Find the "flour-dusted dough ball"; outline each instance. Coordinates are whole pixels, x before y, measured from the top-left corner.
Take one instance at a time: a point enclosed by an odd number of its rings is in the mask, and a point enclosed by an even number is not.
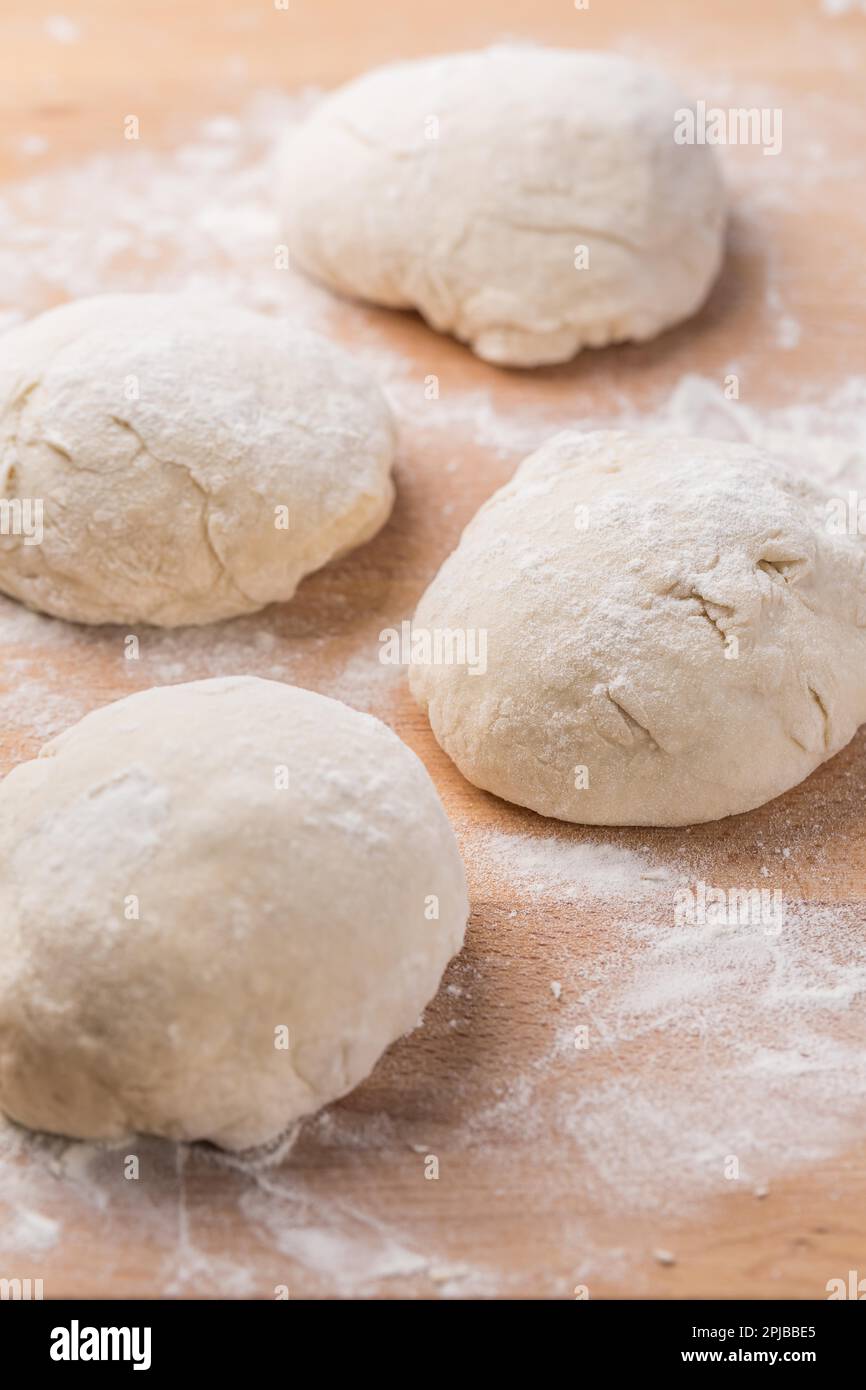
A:
[[[644,438],[620,432],[562,433],[547,443],[483,506],[423,597],[415,619],[415,645],[423,658],[423,632],[462,633],[467,652],[477,656],[486,633],[486,663],[415,665],[410,681],[440,743],[470,782],[511,801],[563,820],[608,825],[679,825],[711,820],[758,806],[796,784],[846,744],[866,717],[866,541],[859,535],[835,534],[827,494],[753,447],[701,440]],[[440,658],[463,656],[453,636],[440,645]]]
[[[452,830],[432,783],[419,759],[383,724],[332,699],[274,682],[245,676],[153,689],[99,709],[47,745],[38,758],[11,771],[0,792],[0,1109],[24,1125],[81,1138],[111,1138],[138,1131],[241,1149],[271,1140],[292,1122],[347,1092],[367,1075],[386,1046],[415,1025],[463,937],[468,908],[464,872]]]
[[[388,409],[377,387],[349,357],[324,341],[258,314],[205,300],[167,294],[94,297],[50,311],[0,337],[0,497],[43,502],[42,543],[29,545],[21,535],[0,535],[0,590],[43,612],[86,623],[202,624],[289,600],[302,577],[375,534],[392,508],[393,429]]]
[[[417,308],[434,328],[454,334],[490,362],[519,366],[564,362],[584,347],[650,337],[698,310],[719,270],[723,244],[724,194],[715,154],[709,146],[675,143],[676,112],[689,106],[668,79],[616,54],[505,46],[488,50],[400,63],[364,75],[324,101],[289,144],[284,177],[289,246],[300,266],[341,292],[395,308]]]

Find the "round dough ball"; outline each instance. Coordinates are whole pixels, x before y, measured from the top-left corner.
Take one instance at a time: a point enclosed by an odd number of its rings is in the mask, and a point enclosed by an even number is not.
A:
[[[289,144],[286,163],[288,240],[299,265],[342,293],[396,308],[416,308],[434,328],[454,334],[490,362],[522,367],[568,360],[582,347],[650,337],[698,310],[718,272],[723,248],[724,194],[715,153],[709,146],[675,144],[675,112],[688,106],[667,78],[614,54],[508,46],[397,64],[364,75],[323,102]]]
[[[483,506],[421,600],[415,620],[415,642],[423,631],[461,631],[471,652],[467,631],[486,633],[486,673],[452,663],[412,667],[412,692],[427,710],[435,736],[466,777],[478,786],[549,817],[592,824],[674,826],[706,821],[755,808],[798,783],[848,742],[866,716],[866,541],[859,535],[833,534],[826,493],[751,446],[697,440],[645,438],[622,432],[562,433],[547,443]]]
[[[168,295],[123,295],[91,298],[54,309],[0,337],[0,497],[43,500],[42,544],[27,544],[23,535],[0,535],[0,590],[43,612],[86,623],[200,624],[257,610],[271,602],[289,600],[302,577],[375,534],[389,514],[394,494],[390,471],[394,450],[393,424],[379,389],[351,359],[318,337],[293,331],[277,320],[215,302]]]
[[[246,676],[147,690],[95,711],[8,775],[0,790],[0,1109],[26,1126],[81,1138],[108,1139],[136,1131],[242,1149],[272,1140],[294,1121],[349,1091],[368,1074],[385,1047],[414,1026],[462,940],[468,909],[464,872],[453,834],[432,782],[417,757],[380,721],[307,690]]]

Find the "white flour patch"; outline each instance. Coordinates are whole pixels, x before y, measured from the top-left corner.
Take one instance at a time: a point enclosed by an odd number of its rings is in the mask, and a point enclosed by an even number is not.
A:
[[[624,1206],[678,1212],[709,1192],[723,1193],[731,1182],[755,1184],[829,1157],[862,1136],[866,1115],[866,1070],[862,1058],[862,1032],[866,994],[866,943],[858,911],[798,906],[780,937],[769,937],[757,929],[678,928],[671,925],[625,924],[621,950],[584,985],[581,1004],[572,1014],[590,1026],[587,1050],[576,1051],[566,1025],[560,1036],[563,1056],[569,1056],[573,1080],[556,1103],[557,1125],[569,1136],[598,1187],[617,1191]]]
[[[387,711],[388,706],[405,685],[405,670],[399,666],[383,663],[379,658],[381,649],[377,643],[365,647],[349,658],[328,681],[328,688],[323,692],[362,711],[376,714],[381,718]]]
[[[489,390],[445,390],[434,400],[425,400],[421,386],[415,378],[405,380],[392,371],[385,376],[387,383],[386,395],[397,418],[421,436],[448,436],[453,440],[467,440],[501,458],[515,459],[536,449],[553,430],[556,416],[543,407],[525,407],[519,410],[497,407]],[[562,424],[574,418],[562,416]],[[381,365],[386,368],[390,365],[385,361]]]
[[[0,1229],[0,1249],[17,1254],[42,1254],[57,1244],[61,1228],[60,1222],[49,1217],[40,1212],[22,1208],[15,1212],[5,1221]]]
[[[700,436],[753,444],[773,454],[793,470],[828,485],[862,485],[866,480],[866,377],[851,377],[828,393],[809,393],[790,404],[761,409],[726,397],[722,385],[692,374],[683,377],[660,408],[638,425],[635,418],[621,417],[623,422],[651,433]]]
[[[501,456],[519,460],[561,429],[577,427],[587,432],[618,427],[661,436],[687,436],[751,443],[781,459],[791,470],[828,485],[866,486],[866,376],[852,376],[829,391],[799,391],[795,402],[764,408],[725,396],[725,372],[718,382],[694,373],[685,374],[651,411],[639,410],[625,403],[613,410],[573,413],[502,407],[496,411],[487,393],[470,392],[443,398],[416,419],[417,426],[461,434]],[[495,429],[487,429],[491,417],[496,419]]]
[[[821,11],[831,17],[837,17],[855,13],[861,13],[866,15],[866,0],[820,0]]]
[[[670,904],[660,899],[639,917],[622,905],[608,925],[603,952],[576,952],[549,938],[562,979],[553,1035],[547,1048],[527,1058],[499,1089],[499,1097],[477,1106],[450,1140],[465,1153],[512,1148],[515,1158],[526,1144],[545,1173],[546,1198],[569,1209],[569,1174],[579,1172],[582,1197],[600,1209],[676,1221],[740,1186],[760,1196],[774,1180],[829,1159],[862,1139],[866,1122],[866,1067],[863,1060],[863,1031],[866,1014],[866,934],[860,907],[792,904],[784,931],[777,937],[752,928],[677,927]],[[510,872],[503,862],[501,879],[518,899],[526,892],[525,864]],[[554,894],[557,871],[538,890]],[[610,1273],[610,1251],[600,1251],[601,1267]],[[562,930],[581,933],[581,921]],[[571,897],[555,894],[560,907]]]
[[[481,860],[488,868],[500,871],[512,887],[515,902],[525,895],[532,897],[552,897],[562,903],[587,902],[595,898],[618,898],[624,901],[657,893],[672,881],[669,869],[634,851],[601,842],[579,841],[569,837],[569,832],[529,834],[479,831],[471,834],[463,853],[468,862]]]
[[[354,1292],[376,1286],[383,1281],[409,1277],[426,1272],[430,1261],[405,1245],[383,1224],[336,1201],[330,1204],[330,1212],[326,1215],[321,1204],[312,1205],[308,1199],[297,1197],[289,1183],[260,1180],[241,1197],[241,1211],[253,1225],[263,1227],[277,1249],[309,1272],[335,1280],[338,1292]],[[302,1287],[294,1290],[303,1298]]]
[[[262,312],[286,312],[310,326],[327,321],[331,298],[312,283],[278,267],[276,249],[282,242],[279,211],[274,197],[275,161],[283,135],[310,104],[308,99],[269,93],[254,99],[241,119],[225,118],[202,122],[195,137],[169,151],[150,150],[145,140],[126,141],[119,132],[117,149],[3,187],[0,203],[0,329],[63,300],[106,292],[153,290],[157,276],[160,289],[212,291]]]

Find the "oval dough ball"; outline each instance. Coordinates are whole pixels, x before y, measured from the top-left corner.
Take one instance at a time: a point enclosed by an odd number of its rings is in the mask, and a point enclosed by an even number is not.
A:
[[[92,298],[54,309],[0,337],[0,497],[43,500],[42,544],[28,544],[21,535],[0,536],[0,590],[43,612],[86,623],[200,624],[257,610],[271,602],[289,600],[303,576],[374,535],[389,515],[394,493],[390,472],[394,449],[392,422],[379,389],[351,359],[314,335],[297,333],[274,319],[214,302],[167,295],[125,295]]]
[[[486,632],[486,673],[453,664],[412,666],[412,692],[427,710],[435,736],[466,777],[478,786],[549,817],[602,825],[681,825],[711,820],[758,806],[798,783],[848,742],[866,716],[866,541],[828,528],[828,495],[753,447],[701,440],[644,438],[620,432],[562,433],[547,443],[483,506],[423,597],[415,619],[416,634],[448,630],[464,634],[468,652],[481,651],[475,632]]]
[[[307,690],[247,676],[146,690],[91,713],[0,783],[0,1107],[22,1125],[81,1138],[108,1139],[136,1131],[242,1149],[270,1141],[294,1121],[342,1095],[364,1078],[388,1044],[413,1027],[462,941],[468,908],[463,868],[453,834],[433,785],[418,758],[380,721]]]
[[[288,145],[285,176],[289,246],[301,266],[338,291],[394,308],[416,308],[435,329],[454,334],[489,362],[517,366],[563,362],[584,347],[650,337],[698,310],[717,274],[723,248],[724,194],[715,153],[709,146],[674,143],[675,113],[688,106],[667,78],[614,54],[507,46],[398,64],[364,75],[323,102]]]

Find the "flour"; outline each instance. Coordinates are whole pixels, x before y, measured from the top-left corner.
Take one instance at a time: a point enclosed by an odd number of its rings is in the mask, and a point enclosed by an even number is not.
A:
[[[58,1241],[61,1230],[61,1223],[39,1212],[23,1208],[14,1213],[9,1221],[5,1222],[0,1233],[0,1250],[17,1254],[22,1251],[35,1254],[42,1254],[52,1248]]]
[[[861,13],[866,14],[866,0],[821,0],[821,9],[823,13],[831,17],[836,17],[854,13]]]
[[[327,318],[328,297],[305,280],[276,268],[276,249],[280,243],[279,220],[269,195],[276,134],[301,115],[306,102],[275,95],[254,100],[242,123],[220,119],[203,122],[196,138],[168,152],[154,152],[143,142],[117,140],[120,148],[75,165],[35,175],[4,187],[0,203],[0,327],[27,318],[62,299],[116,290],[131,291],[152,289],[158,265],[160,289],[216,290],[252,308],[302,313],[307,324]],[[22,161],[33,159],[32,145],[19,148]]]
[[[866,1072],[862,1060],[862,1029],[866,987],[866,947],[858,908],[798,907],[782,939],[712,929],[677,931],[658,903],[646,917],[619,916],[604,956],[570,960],[563,950],[555,962],[564,975],[553,1040],[509,1079],[501,1099],[478,1109],[457,1141],[496,1147],[497,1142],[531,1142],[544,1157],[545,1172],[561,1174],[563,1201],[568,1173],[578,1167],[587,1198],[603,1207],[671,1220],[740,1184],[757,1191],[771,1178],[829,1158],[860,1138],[866,1121]]]
[[[567,832],[542,834],[532,832],[513,834],[477,831],[470,835],[466,853],[502,875],[515,891],[515,899],[528,895],[534,898],[554,896],[558,902],[587,902],[594,899],[619,898],[626,901],[656,893],[670,880],[671,872],[667,866],[654,863],[644,855],[601,842],[575,842]]]
[[[697,1203],[699,1196],[722,1196],[731,1179],[725,1169],[729,1159],[736,1160],[733,1180],[749,1185],[825,1160],[859,1139],[866,1110],[866,1090],[857,1049],[821,1035],[822,1018],[803,1039],[790,1032],[791,1018],[786,1021],[783,1033],[793,1041],[755,1049],[748,1034],[735,1034],[729,993],[713,999],[709,1019],[686,1045],[699,1048],[699,1059],[686,1058],[676,1086],[665,1085],[627,1045],[616,1041],[621,1063],[614,1075],[583,1088],[560,1105],[557,1119],[594,1178],[600,1195],[617,1193],[624,1209],[663,1212],[668,1218]],[[614,1110],[627,1117],[615,1141],[609,1118]],[[676,1012],[676,977],[668,981],[670,1015]],[[692,971],[712,970],[712,960],[695,955]],[[686,976],[687,993],[711,992]],[[755,1008],[761,1008],[762,992],[751,993]],[[709,1074],[705,1058],[711,1051],[716,1059]],[[660,1018],[652,1027],[666,1027]]]
[[[794,402],[761,407],[725,395],[725,382],[688,372],[646,412],[623,402],[606,411],[582,411],[580,418],[581,429],[626,428],[662,436],[677,435],[749,442],[773,454],[789,466],[825,483],[862,485],[866,476],[866,376],[853,376],[827,391],[816,387]],[[548,437],[575,422],[573,413],[551,408],[497,406],[488,391],[456,392],[414,412],[415,427],[468,437],[475,444],[503,458],[516,460],[538,448]],[[398,382],[389,386],[389,400],[398,416],[411,412],[410,387]]]
[[[267,1233],[279,1251],[313,1273],[333,1279],[338,1293],[347,1293],[385,1281],[425,1273],[429,1265],[429,1259],[403,1244],[386,1225],[338,1200],[333,1202],[326,1214],[320,1204],[313,1204],[303,1193],[297,1194],[291,1183],[264,1180],[258,1177],[241,1199],[241,1211],[251,1224]]]
[[[453,806],[477,911],[468,946],[419,1032],[401,1043],[358,1094],[306,1122],[289,1157],[276,1167],[137,1138],[109,1147],[30,1135],[0,1120],[0,1273],[47,1274],[75,1263],[103,1290],[120,1259],[118,1232],[136,1249],[159,1252],[163,1268],[143,1292],[272,1297],[279,1283],[299,1297],[310,1291],[485,1297],[508,1294],[515,1273],[455,1254],[453,1171],[482,1194],[494,1189],[505,1221],[526,1205],[525,1175],[545,1174],[537,1211],[574,1251],[574,1279],[601,1274],[635,1292],[634,1254],[594,1231],[591,1215],[655,1215],[661,1225],[647,1251],[681,1258],[667,1228],[739,1187],[771,1203],[777,1186],[798,1169],[840,1156],[866,1129],[863,1023],[866,994],[866,926],[861,905],[843,901],[845,878],[829,850],[866,797],[861,748],[810,793],[808,816],[776,806],[758,829],[762,882],[783,887],[790,914],[780,938],[674,924],[673,894],[682,882],[731,883],[723,842],[698,831],[599,835],[508,811],[505,830],[472,823]],[[476,474],[479,451],[491,465],[479,500],[506,479],[519,460],[564,426],[617,427],[751,442],[838,487],[856,486],[866,470],[866,376],[788,390],[783,373],[803,334],[772,248],[772,221],[836,178],[855,186],[863,168],[834,155],[833,126],[809,105],[786,114],[786,134],[798,158],[774,160],[774,179],[744,151],[730,174],[742,240],[760,261],[765,332],[779,350],[777,391],[756,396],[749,379],[767,344],[743,342],[713,377],[687,371],[648,386],[637,404],[612,354],[603,392],[589,353],[568,393],[550,390],[543,376],[520,392],[441,381],[437,398],[425,395],[426,363],[395,349],[384,317],[341,302],[274,261],[283,236],[273,198],[277,146],[311,101],[271,92],[234,116],[216,112],[170,151],[127,142],[74,166],[52,169],[45,141],[25,131],[17,147],[23,176],[0,195],[0,330],[66,298],[114,290],[217,289],[231,300],[342,337],[383,382],[409,455],[404,483],[417,488],[415,451],[454,479]],[[387,719],[407,707],[402,670],[380,664],[376,632],[407,617],[405,593],[390,593],[360,635],[352,572],[337,564],[309,601],[207,628],[141,633],[138,659],[125,659],[122,629],[77,629],[0,598],[0,766],[3,770],[117,692],[217,675],[252,674],[303,685],[311,656],[326,673],[317,688]],[[435,506],[443,557],[467,517],[431,488],[416,497],[424,523]],[[719,81],[713,95],[724,105],[778,105],[777,95]],[[825,901],[802,905],[796,879],[805,867]],[[507,1009],[510,1024],[491,1054],[490,1012]],[[431,1150],[443,1158],[440,1183],[424,1182],[422,1165]],[[539,1268],[536,1289],[568,1296],[569,1289]],[[406,1112],[389,1113],[395,1087],[415,1090]],[[141,1182],[124,1181],[123,1162],[129,1152],[141,1160]],[[852,0],[822,0],[828,16],[857,9]],[[739,375],[740,399],[725,396],[725,376]],[[490,900],[510,904],[491,924],[484,908]],[[430,1215],[422,1225],[412,1219],[419,1193]],[[415,1074],[423,1046],[432,1079]],[[844,125],[855,117],[837,105],[831,115]],[[738,1159],[738,1178],[725,1176],[729,1157]]]

